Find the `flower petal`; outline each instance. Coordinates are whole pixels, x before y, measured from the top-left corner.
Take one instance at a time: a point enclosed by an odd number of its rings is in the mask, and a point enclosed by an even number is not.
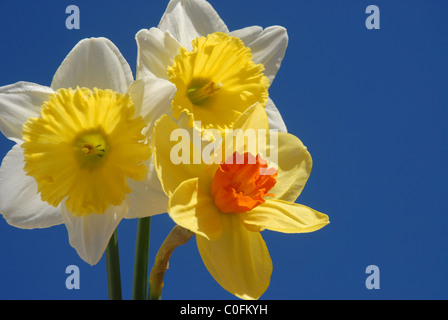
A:
[[[329,219],[327,215],[300,204],[278,200],[267,200],[266,202],[253,209],[250,211],[240,214],[239,217],[248,229],[256,231],[267,229],[274,231],[286,233],[301,233],[312,232],[320,229],[329,223]]]
[[[195,38],[216,32],[228,32],[228,28],[211,5],[207,1],[201,0],[171,0],[167,7],[166,11],[162,17],[158,27],[163,31],[167,31],[182,44],[182,46],[190,50],[192,49],[191,41]]]
[[[200,236],[196,236],[198,248],[204,263],[208,270],[217,282],[226,290],[240,298],[245,299],[258,299],[265,291],[268,288],[272,271],[272,262],[266,245],[259,232],[252,232],[245,228],[239,220],[238,215],[234,214],[222,214],[223,232],[219,239],[212,241]]]
[[[22,141],[22,126],[29,118],[40,117],[41,106],[48,98],[49,94],[54,93],[51,88],[28,82],[17,82],[17,83],[1,87],[0,88],[0,130],[6,137],[18,143]]]
[[[246,109],[238,118],[235,122],[233,126],[233,130],[240,129],[244,131],[248,129],[262,129],[269,130],[269,125],[267,115],[262,105],[257,103]]]
[[[62,204],[62,216],[67,229],[71,246],[75,248],[79,256],[85,261],[91,265],[97,264],[103,254],[114,231],[128,210],[129,206],[128,202],[126,200],[121,206],[111,207],[103,214],[92,214],[81,217],[75,217],[69,212],[67,210],[64,204]]]
[[[267,114],[269,122],[269,126],[270,130],[276,130],[280,132],[287,132],[287,129],[283,119],[279,111],[276,107],[272,100],[269,97],[268,100],[265,110]]]
[[[54,207],[41,200],[38,191],[37,184],[33,178],[26,175],[23,169],[24,165],[23,149],[17,143],[6,155],[0,168],[0,211],[9,224],[19,228],[27,229],[51,227],[62,223],[62,220],[60,207]]]
[[[125,217],[126,219],[147,217],[167,212],[168,208],[168,198],[163,190],[154,167],[154,165],[152,157],[148,163],[148,177],[143,181],[136,181],[132,179],[128,179],[127,182],[132,191],[128,196],[130,205],[129,210]]]
[[[218,209],[217,209],[211,196],[201,189],[198,177],[182,182],[169,199],[169,206],[168,213],[175,223],[193,232],[210,240],[218,239],[222,232],[221,215]]]
[[[268,134],[272,134],[276,140],[279,134],[275,131],[269,131],[268,112],[259,104],[257,103],[248,108],[243,114],[241,114],[235,122],[232,130],[228,130],[224,138],[213,143],[216,145],[214,154],[210,161],[217,163],[223,162],[236,151],[240,153],[249,152],[253,154],[260,154],[264,155],[273,154],[269,152],[278,152],[278,149],[271,150],[270,142]],[[266,139],[260,140],[263,135],[263,130],[267,134]],[[247,136],[247,141],[243,139]],[[273,147],[277,147],[277,142]],[[278,164],[276,160],[274,164]],[[215,140],[217,137],[215,134]]]
[[[137,47],[138,47],[137,68],[137,79],[139,79],[150,76],[168,80],[167,67],[173,65],[173,58],[178,54],[178,50],[182,45],[174,38],[173,38],[169,32],[164,32],[157,28],[152,28],[148,30],[144,29],[140,30],[136,35]]]
[[[204,176],[208,172],[207,167],[201,160],[201,151],[196,148],[191,142],[190,137],[190,133],[185,129],[179,128],[175,122],[168,116],[164,115],[156,121],[152,131],[151,144],[155,166],[164,191],[169,196],[173,193],[182,182],[191,178]],[[197,161],[194,159],[197,154]]]
[[[221,140],[221,144],[215,143],[217,147],[215,151],[215,157],[213,161],[218,164],[227,160],[229,156],[233,155],[234,152],[244,153],[245,152],[250,152],[253,154],[258,154],[258,130],[261,129],[268,133],[269,127],[267,115],[261,104],[257,103],[246,109],[236,120],[231,130],[227,130],[224,139]],[[249,142],[246,141],[246,137]]]
[[[155,121],[164,114],[171,114],[171,102],[176,92],[176,88],[174,84],[166,80],[155,78],[150,78],[146,77],[135,81],[129,87],[128,91],[134,103],[136,115],[142,116],[143,120],[148,126],[147,130],[150,134]]]
[[[270,165],[276,167],[278,172],[276,185],[269,191],[278,199],[293,202],[298,198],[304,187],[310,175],[312,167],[312,159],[310,154],[307,149],[299,139],[291,134],[280,132],[270,132],[270,139],[268,143],[267,150],[264,154],[269,154]],[[276,158],[274,152],[277,152]]]
[[[103,89],[111,89],[119,93],[125,93],[133,80],[132,72],[128,64],[116,46],[109,40],[105,38],[91,38],[81,40],[66,57],[54,75],[51,85],[52,89],[84,87],[91,89],[96,88]]]
[[[273,26],[263,29],[257,26],[253,26],[231,32],[230,35],[240,38],[244,42],[245,46],[250,48],[252,53],[254,62],[257,63],[262,63],[265,67],[264,75],[267,76],[271,85],[280,67],[285,54],[288,43],[288,37],[286,29],[280,26]]]

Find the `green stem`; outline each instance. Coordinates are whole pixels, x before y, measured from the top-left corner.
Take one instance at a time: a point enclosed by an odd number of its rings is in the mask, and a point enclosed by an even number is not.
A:
[[[109,300],[121,300],[122,298],[121,286],[120,265],[119,261],[118,240],[117,231],[116,229],[110,239],[109,243],[106,250],[106,262],[107,272],[108,292],[108,296]]]
[[[145,218],[140,218],[138,222],[134,264],[133,287],[132,298],[135,300],[146,300],[148,288],[148,266],[149,254],[150,232],[151,220],[150,216]]]

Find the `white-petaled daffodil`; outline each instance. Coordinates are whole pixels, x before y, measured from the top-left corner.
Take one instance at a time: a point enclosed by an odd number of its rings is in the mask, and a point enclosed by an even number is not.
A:
[[[23,229],[44,228],[64,223],[68,231],[70,244],[75,248],[81,258],[93,266],[99,261],[113,232],[122,218],[138,218],[166,212],[166,201],[158,199],[158,192],[151,193],[152,180],[157,178],[150,166],[149,130],[153,123],[155,110],[165,110],[170,104],[176,90],[175,86],[167,80],[141,77],[134,81],[130,67],[116,46],[106,38],[89,38],[79,42],[67,56],[57,70],[49,87],[29,82],[20,82],[0,87],[0,131],[9,139],[16,143],[3,160],[0,170],[0,212],[9,224]]]
[[[139,30],[136,37],[138,47],[137,78],[150,76],[168,80],[175,84],[177,89],[171,108],[163,113],[172,115],[178,124],[192,126],[200,123],[200,129],[217,129],[223,131],[230,128],[236,120],[244,111],[255,103],[262,105],[267,112],[271,129],[286,132],[286,127],[280,114],[272,101],[268,96],[268,88],[272,83],[279,69],[285,53],[288,41],[286,29],[280,26],[272,26],[264,29],[258,26],[253,26],[230,32],[225,24],[210,4],[204,0],[171,0],[168,5],[157,28]]]

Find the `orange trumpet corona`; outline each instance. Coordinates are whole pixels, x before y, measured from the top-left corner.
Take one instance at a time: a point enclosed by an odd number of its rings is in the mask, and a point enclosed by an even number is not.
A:
[[[211,194],[217,207],[221,212],[228,213],[239,213],[246,212],[251,210],[260,204],[265,202],[264,197],[269,196],[275,196],[267,192],[272,189],[276,183],[277,170],[274,168],[268,168],[267,162],[260,157],[260,155],[254,156],[248,152],[241,154],[236,152],[226,160],[225,163],[219,165],[214,177],[211,187]]]

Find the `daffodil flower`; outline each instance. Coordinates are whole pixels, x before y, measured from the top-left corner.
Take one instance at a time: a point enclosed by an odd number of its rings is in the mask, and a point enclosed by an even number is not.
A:
[[[8,138],[16,143],[3,160],[0,170],[0,211],[9,224],[23,229],[44,228],[64,223],[68,231],[70,244],[75,248],[81,258],[93,265],[99,261],[112,234],[122,218],[137,218],[165,212],[166,204],[160,202],[157,194],[151,192],[151,182],[158,177],[148,170],[150,153],[148,128],[152,126],[155,110],[167,108],[175,92],[175,87],[169,81],[153,78],[134,81],[130,67],[115,45],[105,38],[91,38],[80,41],[67,56],[55,73],[50,87],[28,82],[20,82],[0,88],[0,130]]]
[[[255,103],[259,103],[266,109],[271,129],[286,132],[286,127],[276,107],[268,95],[268,89],[275,77],[283,59],[288,41],[286,29],[279,26],[272,26],[264,29],[258,26],[253,26],[230,32],[225,24],[210,4],[204,0],[171,0],[157,28],[139,30],[136,37],[138,47],[137,78],[149,76],[169,80],[176,85],[177,91],[172,104],[172,109],[164,112],[173,116],[182,125],[187,124],[191,127],[199,122],[202,129],[216,128],[223,131],[232,127],[237,118],[248,108]]]
[[[176,224],[196,234],[197,245],[205,266],[217,282],[224,288],[238,297],[246,299],[258,299],[268,287],[272,270],[272,262],[266,245],[259,231],[267,229],[285,233],[299,233],[310,232],[320,229],[329,223],[328,216],[303,205],[295,203],[311,173],[312,161],[310,154],[300,140],[291,134],[279,132],[269,132],[268,118],[262,106],[255,104],[246,110],[235,122],[234,130],[265,130],[267,144],[250,147],[245,143],[234,146],[233,136],[224,138],[217,150],[218,158],[227,160],[218,162],[203,158],[198,164],[173,161],[172,149],[178,141],[167,142],[166,137],[180,127],[168,116],[162,116],[154,126],[152,136],[152,146],[155,166],[163,188],[169,198],[168,214]],[[278,152],[277,163],[268,162],[265,156],[271,152]],[[229,148],[234,152],[226,158],[224,150]],[[195,145],[189,140],[189,147],[194,151]],[[278,149],[270,141],[278,141]]]

